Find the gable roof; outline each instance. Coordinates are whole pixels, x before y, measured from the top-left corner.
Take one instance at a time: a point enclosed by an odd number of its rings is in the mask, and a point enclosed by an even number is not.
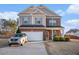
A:
[[[46,6],[32,6],[28,8],[18,14],[18,15],[23,14],[31,14],[38,13],[45,14],[47,16],[57,16],[61,17],[53,11],[49,10]],[[35,12],[36,11],[38,12]]]
[[[70,30],[65,33],[74,33],[79,32],[79,29],[70,29]]]
[[[79,29],[69,29],[71,30],[67,31],[65,35],[71,35],[78,36],[79,38]]]

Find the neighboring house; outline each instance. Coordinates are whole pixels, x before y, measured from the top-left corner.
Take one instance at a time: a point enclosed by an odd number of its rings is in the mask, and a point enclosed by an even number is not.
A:
[[[69,29],[71,30],[67,31],[65,35],[70,36],[71,39],[79,39],[79,30],[77,29]]]
[[[6,28],[5,25],[6,19],[0,19],[0,31],[2,32],[11,31],[10,27],[7,26]]]
[[[4,28],[4,22],[7,20],[5,19],[0,19],[0,30],[3,26]]]
[[[18,24],[21,31],[22,32],[26,33],[28,37],[29,42],[30,41],[34,41],[47,40],[52,40],[52,38],[54,35],[58,35],[58,36],[63,34],[63,27],[61,25],[61,16],[60,16],[54,12],[48,9],[47,7],[43,6],[32,6],[28,8],[18,14],[19,17]]]
[[[2,28],[6,28],[4,26],[4,24],[6,20],[7,19],[0,19],[0,31],[4,31],[6,30]]]
[[[67,34],[65,35],[70,35],[79,36],[79,30],[77,29],[71,29],[65,33]]]

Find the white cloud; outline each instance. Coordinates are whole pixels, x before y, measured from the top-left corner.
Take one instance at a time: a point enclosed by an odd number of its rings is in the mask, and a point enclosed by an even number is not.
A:
[[[79,29],[79,19],[70,19],[72,20],[68,20],[65,22],[61,24],[65,27],[64,32],[66,33],[68,30],[73,29]]]
[[[19,13],[17,12],[0,12],[0,20],[1,18],[6,19],[14,19],[14,20],[18,18],[17,14]]]
[[[72,4],[74,5],[70,5],[68,8],[66,12],[68,13],[79,14],[79,4]]]
[[[69,14],[70,15],[74,14],[72,15],[76,14],[79,15],[79,4],[72,4],[74,5],[69,5],[67,9],[65,10],[57,10],[56,13],[60,15],[60,17],[61,15],[63,20],[63,16],[64,17],[68,16],[69,18]],[[66,32],[71,29],[79,29],[79,19],[74,16],[76,18],[74,19],[68,19],[67,21],[63,21],[63,23],[61,23],[64,28],[65,26],[64,31],[65,32]]]
[[[61,16],[64,16],[65,14],[66,13],[62,10],[56,10],[58,11],[54,11]]]
[[[75,25],[79,25],[79,19],[71,19],[73,20],[69,20],[68,19],[67,24]]]
[[[69,5],[69,6],[65,11],[61,10],[60,10],[54,11],[61,16],[64,16],[70,14],[79,14],[79,4],[71,4],[73,5]]]

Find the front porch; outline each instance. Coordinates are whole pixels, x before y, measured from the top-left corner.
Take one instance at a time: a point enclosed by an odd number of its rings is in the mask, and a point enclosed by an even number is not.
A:
[[[55,35],[58,36],[62,36],[62,34],[61,30],[45,30],[44,33],[44,40],[53,40],[53,36]]]

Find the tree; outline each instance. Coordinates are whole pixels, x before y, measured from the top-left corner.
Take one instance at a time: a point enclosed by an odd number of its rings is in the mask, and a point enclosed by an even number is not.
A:
[[[13,33],[15,33],[17,28],[17,22],[14,20],[8,19],[10,20],[6,20],[4,23],[4,27],[5,29],[10,28]]]
[[[16,33],[17,27],[17,22],[15,20],[11,19],[7,20],[9,19],[3,19],[2,26],[2,31],[0,31],[1,36],[2,35],[7,35],[5,36],[9,35],[7,36],[11,35],[14,35]]]
[[[17,33],[21,33],[20,29],[18,28],[16,32]]]

